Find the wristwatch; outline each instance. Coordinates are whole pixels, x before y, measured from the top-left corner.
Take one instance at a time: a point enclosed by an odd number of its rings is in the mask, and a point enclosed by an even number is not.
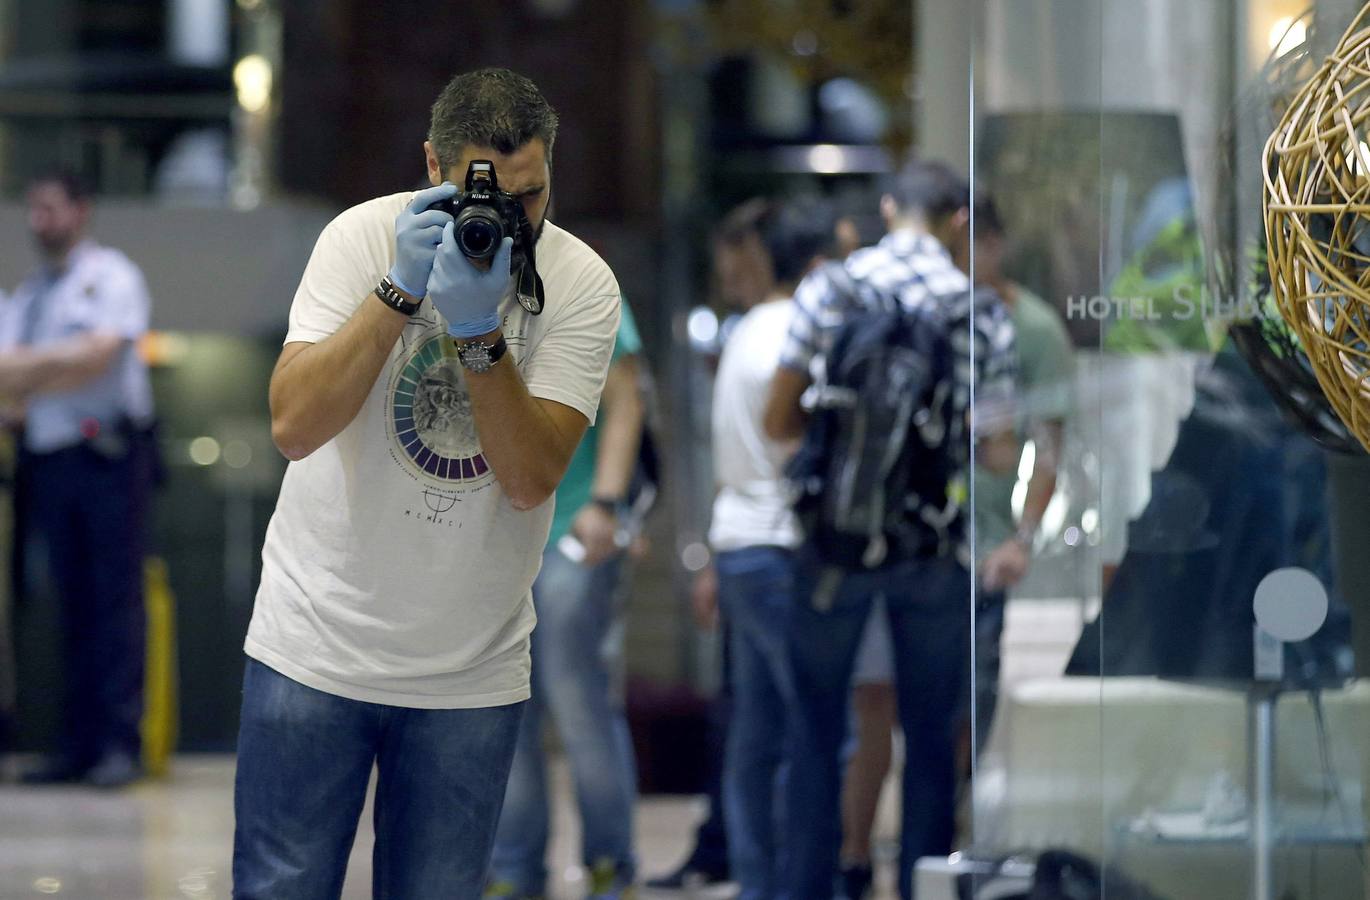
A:
[[[388,306],[408,316],[412,316],[419,310],[422,300],[410,300],[398,289],[388,276],[383,277],[374,292],[379,299]]]
[[[508,346],[504,336],[500,335],[493,344],[486,344],[479,341],[456,342],[458,356],[463,367],[474,373],[479,374],[487,372],[506,355]]]

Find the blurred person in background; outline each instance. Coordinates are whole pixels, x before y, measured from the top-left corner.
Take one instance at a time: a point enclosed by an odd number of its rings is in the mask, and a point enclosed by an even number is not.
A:
[[[732,702],[732,662],[727,639],[722,643],[720,687],[709,709],[708,810],[695,831],[694,845],[682,863],[673,870],[646,883],[653,890],[690,890],[731,880],[729,849],[723,794],[723,772]],[[771,207],[765,198],[751,198],[728,211],[715,226],[711,242],[712,267],[718,298],[730,313],[744,312],[767,300],[775,291],[773,268],[760,233],[760,223]],[[726,626],[718,606],[718,572],[711,564],[696,574],[691,587],[691,610],[697,627],[710,633]]]
[[[143,568],[147,506],[153,474],[153,405],[148,372],[136,346],[149,326],[150,298],[141,270],[122,253],[86,237],[92,206],[84,183],[70,173],[53,173],[32,180],[27,193],[29,227],[41,256],[40,266],[3,303],[0,330],[0,397],[5,398],[4,419],[22,429],[18,439],[17,486],[23,529],[41,542],[60,603],[65,686],[59,752],[23,777],[34,783],[83,781],[102,787],[119,787],[139,778],[145,635]]]
[[[1019,470],[997,472],[978,464],[975,470],[976,501],[973,512],[978,587],[975,632],[974,753],[984,752],[996,710],[1007,593],[1027,576],[1036,534],[1055,489],[1064,424],[1072,407],[1073,351],[1060,315],[1046,302],[1007,277],[1001,266],[1006,246],[1003,225],[993,200],[982,192],[974,200],[974,272],[971,268],[971,210],[963,207],[951,216],[951,250],[956,266],[980,284],[993,289],[1009,311],[1014,327],[1017,364],[1015,402],[1021,459],[1023,437],[1033,439],[1034,458],[1021,513],[1015,520],[1012,500]],[[848,899],[858,900],[871,886],[871,834],[883,782],[889,770],[896,711],[889,629],[882,604],[877,602],[862,638],[852,681],[857,740],[844,780],[842,866]],[[968,771],[971,735],[967,733],[960,767],[964,778]]]
[[[818,200],[770,201],[754,225],[769,267],[765,293],[759,292],[729,336],[720,360],[713,397],[712,444],[717,491],[709,532],[730,665],[732,699],[723,773],[723,796],[731,872],[743,900],[766,900],[778,894],[783,880],[780,824],[785,816],[778,805],[797,699],[788,653],[787,626],[795,603],[794,552],[801,538],[782,469],[795,450],[795,442],[775,442],[765,435],[762,422],[767,388],[779,363],[792,312],[792,294],[800,279],[819,262],[834,240],[830,213]]]
[[[1002,270],[1007,241],[998,209],[989,194],[979,193],[975,199],[972,239],[969,216],[952,250],[958,267],[972,277],[976,284],[992,288],[1008,308],[1014,328],[1017,357],[1017,388],[1015,394],[1017,459],[1021,459],[1028,438],[1033,442],[1033,460],[1020,515],[1014,517],[1013,496],[1018,480],[1018,464],[1009,472],[997,472],[978,464],[976,468],[974,524],[976,535],[976,562],[980,585],[977,598],[973,753],[982,753],[990,735],[997,699],[1007,595],[1028,575],[1038,531],[1055,490],[1065,424],[1073,409],[1074,351],[1060,314],[1047,302],[1013,280]]]
[[[550,714],[568,758],[580,814],[582,859],[589,877],[589,897],[595,900],[620,898],[634,881],[633,815],[636,798],[636,766],[623,702],[623,608],[629,532],[625,525],[645,420],[639,365],[641,341],[628,305],[625,301],[596,425],[587,429],[556,492],[556,508],[540,574],[532,589],[538,624],[532,634],[532,694],[524,714],[493,851],[489,897],[538,898],[546,894],[550,796],[543,737],[544,718]]]
[[[620,290],[611,271],[585,244],[546,219],[557,117],[532,81],[505,69],[484,69],[455,77],[437,97],[423,151],[431,189],[379,197],[344,212],[324,228],[302,278],[290,311],[289,330],[269,387],[273,439],[290,461],[263,549],[263,575],[248,633],[235,791],[234,896],[240,900],[338,897],[373,767],[377,769],[372,891],[376,897],[478,897],[482,890],[530,680],[529,638],[535,619],[531,591],[552,520],[552,496],[598,407],[619,323]],[[471,261],[456,240],[453,217],[433,204],[452,199],[475,160],[493,161],[499,188],[516,198],[536,244],[536,263],[546,290],[540,316],[513,288],[513,240],[504,236],[488,266]]]
[[[913,897],[913,867],[921,856],[944,856],[951,852],[955,825],[955,734],[970,645],[971,558],[965,538],[964,512],[950,484],[945,498],[924,498],[922,515],[945,519],[944,499],[952,516],[945,529],[954,539],[938,555],[892,560],[877,568],[845,571],[833,586],[830,608],[812,602],[822,568],[809,545],[799,550],[798,577],[806,587],[797,601],[790,630],[800,721],[784,803],[799,814],[787,816],[787,895],[798,900],[825,900],[836,894],[840,841],[840,751],[848,730],[847,711],[854,660],[874,596],[884,595],[892,640],[899,718],[906,740],[898,882],[901,897]],[[969,464],[971,439],[977,442],[977,454],[996,470],[1009,471],[1016,462],[1004,424],[970,419],[972,384],[979,404],[991,399],[1006,407],[1013,395],[1013,328],[1001,303],[991,295],[975,293],[947,250],[958,231],[957,212],[970,205],[967,183],[944,163],[914,162],[899,172],[880,204],[889,233],[875,246],[854,252],[843,263],[848,278],[859,286],[908,308],[934,303],[947,322],[955,358],[949,391],[952,417],[940,449],[960,472]],[[795,294],[796,310],[765,409],[766,432],[775,441],[803,435],[807,417],[800,399],[812,382],[811,363],[824,361],[839,327],[863,309],[820,268],[801,283]]]
[[[22,413],[16,402],[0,396],[0,755],[8,751],[13,730],[17,689],[16,681],[13,636],[13,603],[18,583],[16,576],[17,543],[15,539],[14,470],[16,449],[12,428],[22,423]],[[0,289],[0,311],[7,308],[7,294]]]

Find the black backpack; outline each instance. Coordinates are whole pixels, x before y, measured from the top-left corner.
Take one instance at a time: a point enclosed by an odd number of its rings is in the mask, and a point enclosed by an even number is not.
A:
[[[950,452],[951,443],[965,433],[953,420],[953,352],[944,308],[931,302],[909,310],[899,300],[853,280],[841,263],[828,263],[823,270],[849,311],[837,330],[815,386],[815,402],[800,448],[785,471],[796,491],[794,508],[807,540],[825,565],[846,569],[872,569],[890,563],[948,553],[960,518],[946,491],[957,469]]]

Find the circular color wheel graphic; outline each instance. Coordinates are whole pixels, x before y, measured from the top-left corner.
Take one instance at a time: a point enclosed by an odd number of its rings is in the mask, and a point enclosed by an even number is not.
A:
[[[391,391],[390,416],[394,437],[403,455],[419,470],[434,478],[446,481],[472,481],[489,476],[489,467],[480,449],[460,364],[453,353],[447,354],[444,339],[437,337],[422,344],[398,373]]]

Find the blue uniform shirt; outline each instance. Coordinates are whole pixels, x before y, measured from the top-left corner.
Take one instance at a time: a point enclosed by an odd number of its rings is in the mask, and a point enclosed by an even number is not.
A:
[[[25,428],[25,446],[30,452],[48,453],[78,444],[92,421],[104,428],[114,427],[124,416],[138,424],[150,423],[154,411],[147,369],[137,352],[136,342],[149,329],[150,299],[141,270],[122,253],[87,240],[74,247],[60,271],[44,266],[28,277],[8,299],[0,300],[0,349],[26,344],[38,348],[92,333],[114,333],[126,339],[112,365],[102,375],[71,391],[38,392],[29,397]]]

